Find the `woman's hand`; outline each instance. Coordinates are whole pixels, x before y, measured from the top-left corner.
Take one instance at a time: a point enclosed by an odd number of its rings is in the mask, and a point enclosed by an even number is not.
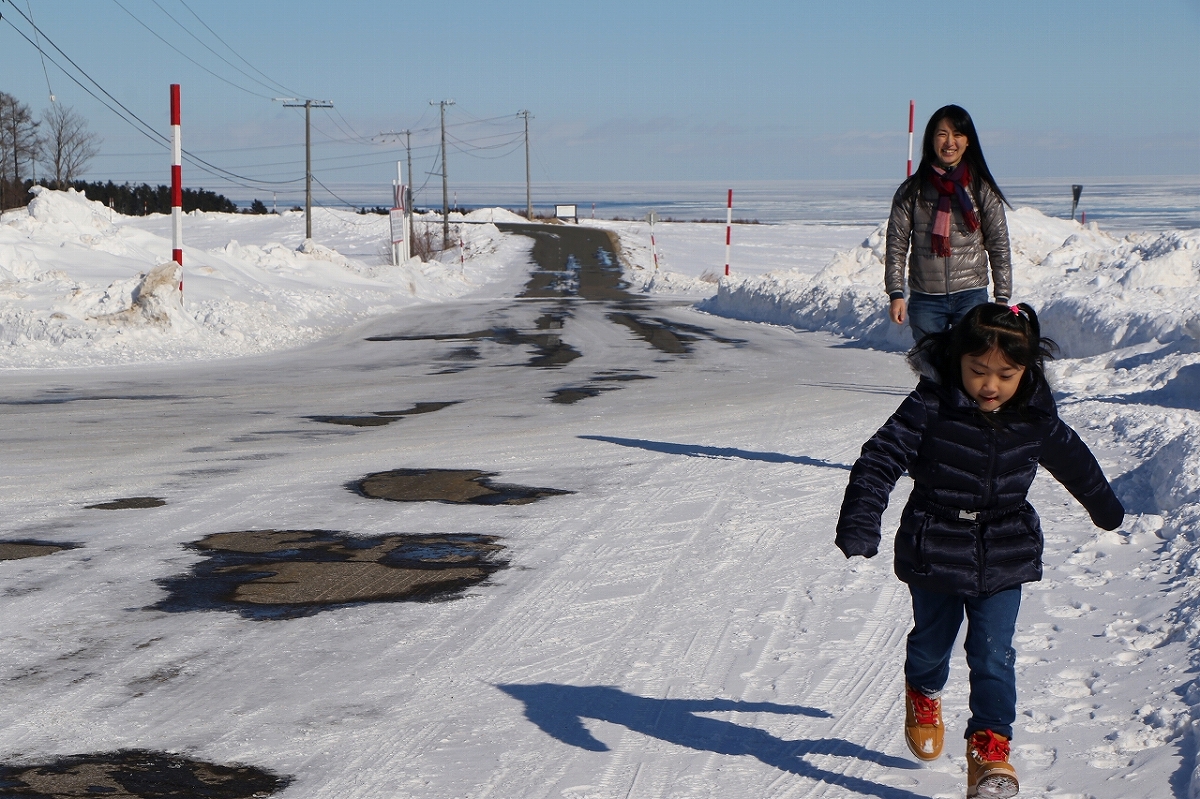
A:
[[[903,298],[891,299],[889,310],[889,315],[892,321],[897,324],[903,324],[907,318],[906,309],[906,302]]]

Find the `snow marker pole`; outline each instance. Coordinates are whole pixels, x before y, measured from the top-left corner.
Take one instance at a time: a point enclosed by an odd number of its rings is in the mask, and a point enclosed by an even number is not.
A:
[[[913,143],[914,126],[915,104],[915,100],[910,100],[908,134],[908,156],[906,177],[911,177],[912,173]]]
[[[182,187],[181,140],[180,84],[170,84],[170,110],[172,137],[172,166],[171,170],[172,188],[171,196],[172,210],[172,259],[182,267],[183,263],[182,238]],[[179,289],[182,296],[183,290],[183,282],[181,273]]]
[[[733,191],[729,188],[727,202],[727,218],[725,248],[725,275],[730,276],[730,253],[731,233],[732,203]]]
[[[651,210],[645,217],[645,221],[649,223],[651,248],[655,274],[657,274],[658,268],[658,260],[654,230],[654,225],[657,220],[657,215],[655,211]]]

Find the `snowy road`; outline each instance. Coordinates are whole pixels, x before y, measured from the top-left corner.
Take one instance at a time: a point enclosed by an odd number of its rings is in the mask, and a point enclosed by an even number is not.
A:
[[[0,564],[4,588],[0,750],[38,757],[139,748],[258,767],[292,779],[284,797],[873,797],[961,796],[964,767],[957,734],[965,717],[965,674],[957,659],[947,700],[948,756],[930,767],[917,766],[902,743],[901,669],[908,595],[891,574],[889,547],[874,560],[846,562],[831,544],[838,503],[858,447],[894,409],[914,382],[896,355],[844,347],[833,337],[713,317],[651,296],[590,301],[574,298],[570,265],[539,296],[422,306],[295,352],[216,363],[9,374],[0,406],[8,537],[74,543],[78,548]],[[1180,767],[1173,748],[1150,749],[1151,765],[1116,756],[1112,730],[1138,734],[1137,709],[1105,704],[1105,681],[1172,679],[1168,657],[1159,671],[1125,632],[1097,626],[1157,590],[1160,574],[1098,532],[1060,488],[1039,479],[1034,497],[1049,527],[1047,581],[1027,593],[1018,637],[1025,730],[1016,748],[1025,796],[1162,796],[1166,773]],[[325,530],[361,537],[449,532],[496,536],[508,566],[451,602],[364,602],[285,620],[231,612],[159,611],[164,581],[187,573],[204,558],[186,545],[213,534],[251,530]],[[571,491],[517,506],[371,500],[347,487],[368,474],[396,469],[481,470],[499,482]],[[354,427],[309,418],[388,414],[420,403],[454,403],[385,425]],[[149,509],[103,510],[85,507],[125,497],[152,497],[167,504]],[[906,488],[902,485],[884,522],[893,529]]]

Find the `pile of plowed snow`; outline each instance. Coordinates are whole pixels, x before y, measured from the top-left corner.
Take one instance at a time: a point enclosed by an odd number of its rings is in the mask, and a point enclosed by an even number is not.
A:
[[[5,213],[0,220],[0,368],[82,366],[157,360],[230,357],[292,347],[331,333],[360,318],[396,311],[411,304],[457,297],[505,276],[527,261],[529,240],[503,236],[483,219],[456,227],[454,241],[462,244],[431,261],[391,266],[388,217],[325,209],[314,209],[314,240],[303,239],[304,217],[298,212],[261,216],[191,212],[184,219],[184,270],[171,263],[170,216],[125,217],[72,190],[61,192],[34,187],[35,197],[26,209]],[[239,244],[238,236],[259,243]]]

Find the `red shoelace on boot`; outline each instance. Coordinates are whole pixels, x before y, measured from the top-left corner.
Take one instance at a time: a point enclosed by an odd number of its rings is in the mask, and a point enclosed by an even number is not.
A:
[[[998,737],[990,730],[976,731],[972,736],[972,744],[981,762],[997,762],[1002,761],[1007,762],[1010,751],[1009,742]]]
[[[917,690],[909,688],[908,695],[913,707],[914,716],[918,725],[937,725],[939,721],[939,701],[929,697]]]

